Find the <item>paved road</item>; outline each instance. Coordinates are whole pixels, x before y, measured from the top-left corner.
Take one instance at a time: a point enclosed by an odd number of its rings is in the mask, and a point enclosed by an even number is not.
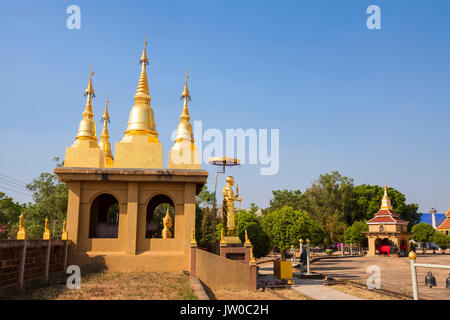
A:
[[[294,285],[291,287],[298,292],[312,299],[317,300],[362,300],[356,297],[328,287],[323,285],[323,280],[313,279],[299,279],[294,276]],[[276,283],[277,279],[273,275],[273,262],[268,262],[260,265],[259,272],[261,275],[259,280]]]
[[[410,262],[408,258],[399,258],[378,256],[372,257],[362,257],[336,256],[318,260],[311,264],[311,271],[328,275],[335,278],[353,280],[365,284],[370,274],[367,273],[367,268],[372,265],[379,266],[381,273],[381,287],[390,290],[398,292],[406,292],[412,295],[412,285],[410,267]],[[419,298],[428,299],[433,299],[450,300],[450,289],[445,289],[445,282],[449,274],[449,269],[439,269],[417,268],[417,274],[419,289]],[[450,255],[432,254],[423,255],[418,254],[416,262],[421,263],[450,265]],[[424,282],[426,274],[430,269],[436,277],[438,287],[430,288],[425,286]]]

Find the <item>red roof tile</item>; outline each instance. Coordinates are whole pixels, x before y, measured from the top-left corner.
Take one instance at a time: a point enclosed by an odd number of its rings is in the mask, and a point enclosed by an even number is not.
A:
[[[450,218],[447,218],[435,229],[440,230],[450,230]]]

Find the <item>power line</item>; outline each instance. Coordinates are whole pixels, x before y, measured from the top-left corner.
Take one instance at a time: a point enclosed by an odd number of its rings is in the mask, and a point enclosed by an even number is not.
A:
[[[7,176],[6,174],[0,173],[0,176],[2,176],[8,179],[14,181],[12,182],[17,181],[15,182],[21,184],[25,186],[29,183],[27,183],[15,178]]]
[[[0,186],[1,189],[9,190],[9,191],[13,192],[27,196],[33,196],[29,193],[27,194],[25,193],[10,189],[6,187],[2,186]]]
[[[28,192],[29,190],[25,187],[21,185],[17,184],[14,183],[7,180],[2,180],[4,179],[0,177],[0,183],[6,184],[12,187],[18,188]]]

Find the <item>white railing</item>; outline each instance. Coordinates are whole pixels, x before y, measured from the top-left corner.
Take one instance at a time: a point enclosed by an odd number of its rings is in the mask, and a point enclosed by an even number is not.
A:
[[[413,285],[413,296],[414,300],[419,300],[417,276],[416,268],[418,267],[433,268],[437,268],[450,269],[450,265],[427,264],[416,263],[416,256],[415,252],[411,251],[409,254],[409,258],[411,263],[412,287]]]

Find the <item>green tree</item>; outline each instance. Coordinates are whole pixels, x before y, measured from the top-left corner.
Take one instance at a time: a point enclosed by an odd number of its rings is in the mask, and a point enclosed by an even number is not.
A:
[[[5,193],[1,192],[0,193],[0,239],[5,239],[9,237],[14,239],[14,231],[18,231],[13,227],[18,224],[19,219],[20,215],[24,209],[25,205],[15,202],[11,197],[8,197]]]
[[[213,210],[212,208],[214,200],[214,194],[208,190],[207,185],[204,185],[201,192],[197,195],[196,200],[196,229],[195,234],[196,240],[199,246],[206,250],[210,250],[215,239],[215,234],[213,224]]]
[[[342,242],[344,232],[347,226],[346,222],[351,220],[354,203],[353,190],[353,180],[347,177],[343,176],[336,170],[329,174],[320,175],[319,179],[313,183],[311,187],[306,189],[304,193],[304,205],[303,209],[309,213],[314,221],[323,227],[326,233],[325,244],[330,245],[336,242]]]
[[[450,236],[447,235],[441,232],[435,232],[435,233],[432,238],[432,242],[436,244],[440,248],[445,252],[446,248],[447,250],[450,244]]]
[[[433,241],[433,237],[436,231],[434,229],[431,225],[424,223],[420,223],[415,225],[412,228],[411,234],[411,238],[417,242],[422,243],[424,246],[425,249],[425,242],[431,242]]]
[[[235,222],[236,226],[239,226],[238,233],[239,238],[243,243],[245,240],[245,230],[246,228],[249,239],[253,246],[253,253],[257,258],[266,256],[270,251],[271,246],[271,242],[269,237],[261,225],[260,221],[256,215],[257,207],[251,206],[250,210],[242,210],[235,214]]]
[[[299,210],[303,208],[303,198],[302,194],[300,190],[289,190],[286,189],[282,190],[272,190],[273,198],[270,200],[269,211],[272,211],[283,208],[285,206],[291,207],[295,210]]]
[[[344,239],[345,243],[350,244],[357,244],[361,245],[367,238],[365,234],[362,232],[367,232],[368,230],[368,226],[366,222],[367,221],[357,221],[347,228],[344,234]]]
[[[59,182],[54,174],[48,173],[42,173],[39,177],[34,179],[31,183],[27,185],[28,189],[33,192],[33,196],[34,203],[28,205],[24,214],[24,224],[27,230],[28,236],[31,239],[41,239],[44,229],[45,218],[47,217],[49,221],[49,227],[52,231],[54,225],[55,234],[52,235],[57,237],[61,235],[63,222],[66,218],[68,194],[68,187],[66,184]]]
[[[297,246],[300,238],[305,239],[310,239],[312,245],[317,245],[321,244],[325,235],[323,229],[314,222],[304,210],[295,210],[290,207],[286,206],[270,213],[270,218],[272,242],[273,245],[280,250],[283,259],[285,258],[286,252],[292,245]]]

